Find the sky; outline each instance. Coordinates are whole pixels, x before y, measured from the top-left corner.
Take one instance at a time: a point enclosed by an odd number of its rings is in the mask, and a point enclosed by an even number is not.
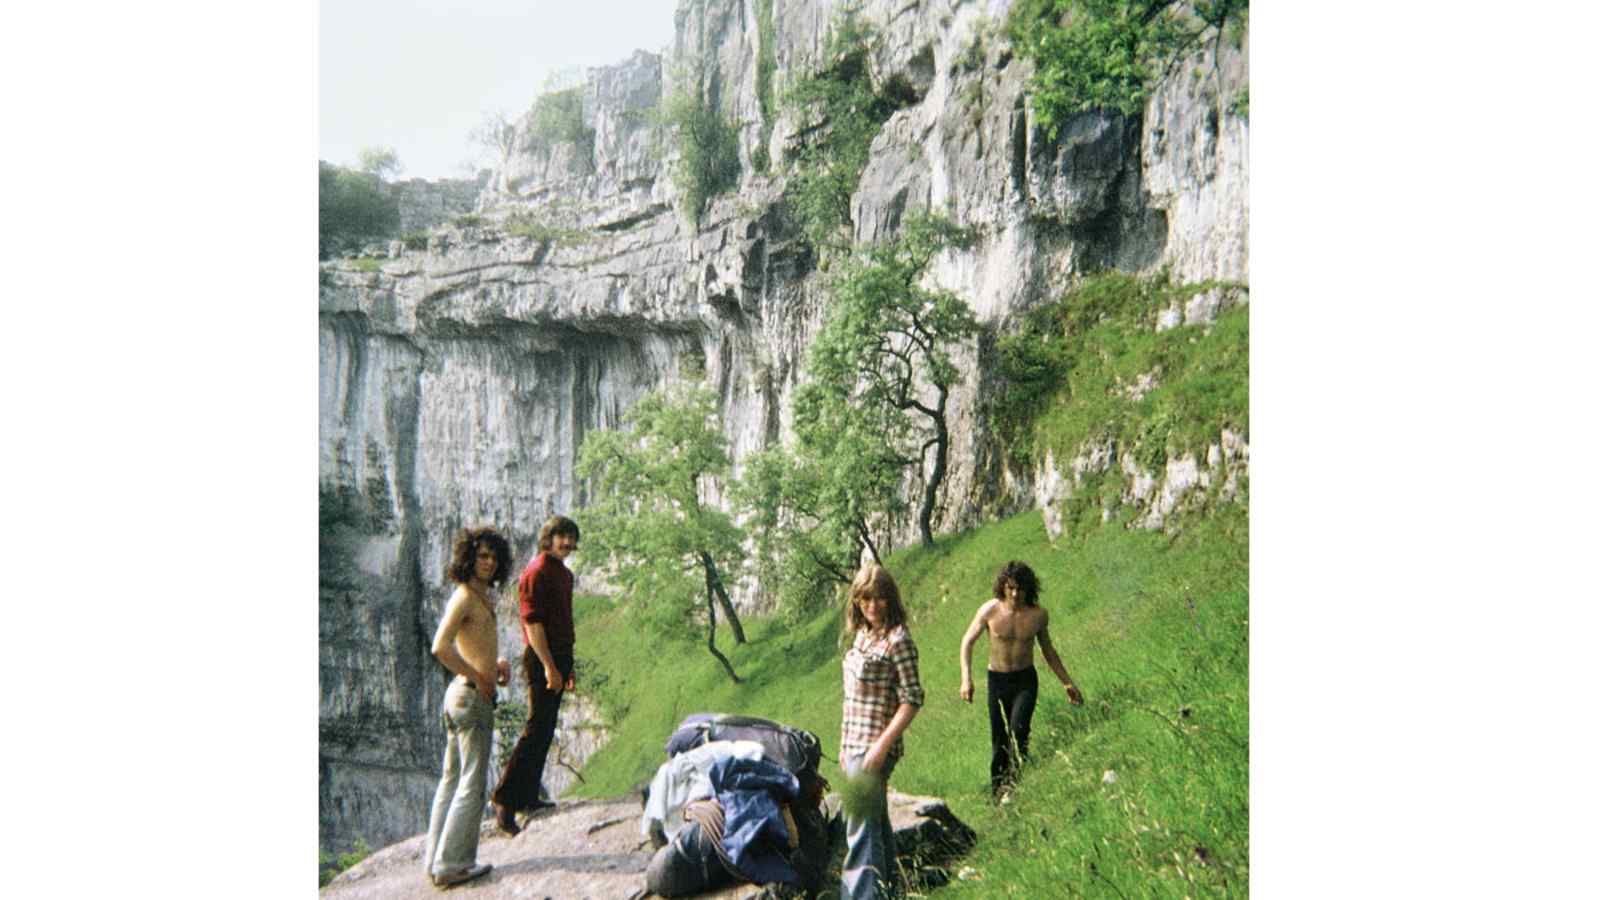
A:
[[[480,154],[468,135],[490,110],[516,115],[528,108],[552,72],[619,63],[639,48],[658,53],[672,41],[675,0],[415,0],[322,0],[318,13],[318,159],[351,166],[364,146],[387,146],[395,150],[403,167],[399,177],[444,178],[470,174],[462,165]]]

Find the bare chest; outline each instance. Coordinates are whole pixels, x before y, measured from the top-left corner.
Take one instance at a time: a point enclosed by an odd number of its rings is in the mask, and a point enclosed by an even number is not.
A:
[[[1004,641],[1029,641],[1038,633],[1043,619],[1042,611],[1037,608],[1027,608],[1012,610],[1002,606],[991,615],[988,625],[990,631],[994,638]]]

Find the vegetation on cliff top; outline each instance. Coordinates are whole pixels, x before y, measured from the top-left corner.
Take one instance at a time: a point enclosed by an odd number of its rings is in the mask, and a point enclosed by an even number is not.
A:
[[[1052,135],[1070,115],[1093,109],[1115,110],[1130,115],[1138,113],[1152,92],[1184,61],[1210,44],[1214,62],[1224,36],[1238,44],[1248,24],[1248,0],[1018,0],[1008,19],[1009,34],[1020,55],[1033,60],[1035,67],[1029,88],[1038,122]]]
[[[1239,283],[1210,282],[1178,285],[1162,274],[1147,279],[1112,271],[1089,276],[1054,302],[1029,311],[1018,330],[997,340],[999,384],[989,413],[991,425],[1016,464],[1038,463],[1049,450],[1062,462],[1088,444],[1110,445],[1134,454],[1143,468],[1158,469],[1170,458],[1204,451],[1225,427],[1240,435],[1248,432],[1248,305],[1231,305],[1210,325],[1180,325],[1158,332],[1157,318],[1210,291],[1235,300],[1249,291]]]
[[[399,202],[386,187],[377,173],[359,171],[319,161],[319,259],[326,259],[358,250],[363,244],[395,236],[400,226]]]

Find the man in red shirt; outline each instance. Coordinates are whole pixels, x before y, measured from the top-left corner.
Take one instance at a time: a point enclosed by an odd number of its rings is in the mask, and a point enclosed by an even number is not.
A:
[[[576,547],[581,533],[575,521],[560,515],[551,517],[541,529],[538,542],[540,552],[531,560],[519,579],[518,590],[525,648],[521,663],[530,693],[529,718],[492,797],[498,828],[513,836],[521,830],[514,819],[517,812],[532,812],[551,804],[540,799],[543,769],[550,749],[564,692],[572,689],[575,636],[572,615],[573,576],[563,563]]]

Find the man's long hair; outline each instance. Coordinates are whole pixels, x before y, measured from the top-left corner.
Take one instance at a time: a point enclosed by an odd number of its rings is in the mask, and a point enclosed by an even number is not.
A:
[[[570,536],[576,543],[580,538],[580,531],[576,522],[564,516],[554,515],[545,522],[540,531],[538,539],[538,547],[540,551],[547,552],[551,550],[553,538],[557,535],[563,535]]]
[[[491,587],[500,585],[504,580],[511,566],[511,552],[509,542],[490,526],[470,529],[464,528],[458,532],[454,543],[451,562],[448,569],[449,578],[459,584],[467,584],[474,578],[477,551],[480,544],[487,545],[496,557],[496,569],[489,581]]]
[[[1018,588],[1019,598],[1023,606],[1036,606],[1040,589],[1040,584],[1033,570],[1024,562],[1017,560],[1007,562],[997,576],[994,586],[994,598],[1005,600],[1005,586],[1008,581],[1015,582]]]

